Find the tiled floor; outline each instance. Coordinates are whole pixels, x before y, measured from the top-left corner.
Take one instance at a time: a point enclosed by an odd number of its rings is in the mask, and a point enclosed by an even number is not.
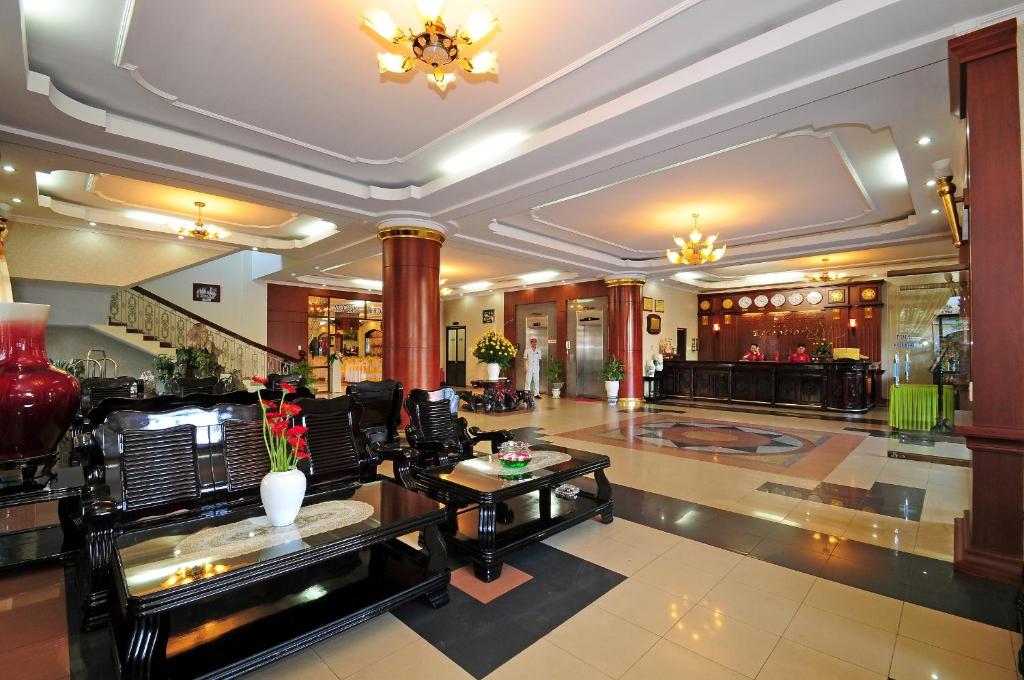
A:
[[[414,602],[249,676],[255,678],[363,679],[403,677],[450,679],[469,678],[785,679],[876,678],[882,679],[1015,678],[1014,664],[1021,642],[1014,619],[1015,588],[958,575],[951,569],[952,521],[969,503],[970,468],[888,457],[896,442],[888,436],[883,414],[873,413],[864,418],[675,402],[626,414],[599,402],[544,399],[536,412],[493,417],[469,414],[471,422],[485,428],[515,429],[518,436],[555,445],[592,450],[611,456],[616,519],[610,526],[588,521],[513,556],[499,581],[482,585],[454,555],[451,603],[438,611]],[[0,631],[5,637],[0,667],[3,678],[110,678],[103,633],[78,635],[74,609],[66,606],[64,570],[53,568],[0,574]],[[957,441],[915,439],[912,452],[964,459],[970,455]],[[10,517],[10,528],[47,518]],[[657,441],[635,441],[651,435],[649,423],[657,423]]]

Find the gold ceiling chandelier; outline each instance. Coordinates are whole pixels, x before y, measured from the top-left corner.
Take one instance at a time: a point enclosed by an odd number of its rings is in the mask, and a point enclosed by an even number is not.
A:
[[[455,79],[455,74],[446,69],[459,65],[467,72],[475,74],[498,73],[497,54],[491,51],[482,51],[471,57],[462,53],[463,48],[483,39],[497,27],[497,21],[493,13],[486,9],[479,9],[470,14],[465,25],[449,32],[441,15],[443,0],[416,0],[416,7],[424,22],[424,29],[418,33],[411,28],[407,31],[401,30],[385,10],[374,8],[365,11],[363,17],[367,26],[386,40],[396,45],[407,45],[411,47],[411,54],[377,53],[379,73],[404,73],[410,71],[418,61],[430,68],[426,79],[443,93]]]
[[[206,206],[205,202],[197,201],[193,203],[197,207],[198,213],[197,219],[194,224],[190,227],[183,226],[179,227],[179,238],[191,237],[198,240],[217,239],[221,238],[221,233],[215,228],[206,226],[202,218],[202,208]]]
[[[699,217],[699,212],[692,215],[694,222],[694,226],[689,235],[688,240],[681,237],[673,237],[679,250],[666,249],[667,258],[674,264],[684,264],[696,266],[705,264],[709,262],[716,262],[724,256],[727,245],[714,246],[719,234],[710,235],[705,239],[697,224]]]
[[[823,266],[822,271],[808,276],[808,281],[821,282],[825,283],[838,280],[846,277],[845,272],[839,272],[828,270],[827,265],[829,261],[829,258],[822,258]]]

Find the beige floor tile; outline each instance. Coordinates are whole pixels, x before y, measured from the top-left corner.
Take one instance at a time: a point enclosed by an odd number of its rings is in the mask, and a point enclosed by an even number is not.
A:
[[[821,610],[805,605],[797,613],[784,635],[788,639],[826,654],[863,667],[874,672],[883,674],[888,671],[896,635],[877,627],[867,625]]]
[[[1017,680],[1017,675],[1014,671],[995,666],[899,635],[889,675],[892,680],[978,680]]]
[[[902,601],[824,579],[818,579],[812,587],[805,600],[804,604],[866,624],[878,627],[893,633],[898,631],[903,605]]]
[[[783,520],[794,508],[799,503],[801,499],[756,490],[747,494],[733,504],[733,510],[740,513],[776,522]]]
[[[720,575],[708,572],[681,564],[669,553],[653,561],[635,574],[635,579],[664,590],[683,598],[689,603],[694,604],[700,600],[721,579]]]
[[[741,560],[727,576],[728,579],[741,582],[751,587],[791,600],[802,601],[815,581],[815,577],[801,572],[779,566],[753,558],[747,557]]]
[[[397,650],[378,661],[349,676],[353,680],[378,680],[390,678],[416,678],[416,680],[472,680],[472,676],[425,640],[421,640]]]
[[[912,550],[915,544],[919,526],[918,522],[889,517],[867,512],[859,511],[854,516],[842,537],[849,539],[880,546],[908,551]]]
[[[583,545],[597,538],[609,538],[612,533],[612,525],[606,525],[595,520],[583,522],[556,534],[542,542],[554,547],[569,552],[575,547]]]
[[[866,669],[804,646],[787,639],[782,638],[758,675],[756,680],[886,680],[886,675],[872,672]]]
[[[942,612],[907,603],[904,607],[903,615],[899,628],[899,634],[935,646],[988,663],[1013,670],[1015,661],[1009,650],[1007,641],[1010,635],[1009,631]]]
[[[727,578],[714,587],[699,603],[703,606],[777,635],[782,634],[800,606],[800,602],[775,595]]]
[[[624,581],[594,602],[594,605],[612,613],[653,633],[661,636],[696,603],[634,578],[630,578]]]
[[[685,648],[663,639],[659,641],[623,676],[623,680],[743,680],[747,677]]]
[[[308,649],[286,657],[286,658],[258,671],[245,675],[245,680],[335,680],[339,678],[313,650]]]
[[[344,678],[398,650],[421,639],[416,633],[391,614],[384,614],[314,646],[313,650],[331,669],[338,676]]]
[[[853,509],[827,505],[811,501],[801,501],[786,517],[782,523],[789,525],[842,537],[856,513]]]
[[[579,612],[547,635],[545,639],[567,652],[585,661],[592,666],[613,677],[618,678],[658,641],[658,636],[605,610],[591,605]]]
[[[734,568],[744,556],[741,554],[688,539],[683,539],[667,551],[663,556],[672,558],[678,564],[693,567],[706,572],[723,576]]]
[[[511,659],[486,677],[485,680],[565,680],[570,677],[579,680],[606,680],[610,677],[578,658],[545,640],[541,639]]]
[[[914,552],[920,555],[948,561],[952,561],[954,536],[952,524],[929,522],[921,522],[915,543]]]
[[[778,641],[778,636],[702,606],[696,606],[686,615],[666,634],[665,639],[691,650],[715,662],[752,678],[756,676]]]
[[[631,546],[613,539],[603,537],[578,544],[559,548],[580,558],[626,576],[631,576],[650,563],[658,557],[659,553],[643,548]]]
[[[682,539],[676,535],[619,518],[616,518],[611,526],[612,530],[610,538],[620,543],[650,551],[659,555],[678,544]]]

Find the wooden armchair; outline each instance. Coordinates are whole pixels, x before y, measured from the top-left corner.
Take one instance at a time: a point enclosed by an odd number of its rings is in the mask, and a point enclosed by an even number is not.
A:
[[[404,388],[402,383],[390,379],[381,381],[364,381],[349,385],[346,390],[347,395],[353,398],[363,408],[359,427],[369,443],[375,443],[385,446],[397,446],[399,442],[399,429]]]
[[[223,384],[218,377],[210,376],[212,377],[198,378],[176,377],[171,380],[169,385],[169,389],[172,394],[178,397],[184,397],[196,394],[223,394]]]

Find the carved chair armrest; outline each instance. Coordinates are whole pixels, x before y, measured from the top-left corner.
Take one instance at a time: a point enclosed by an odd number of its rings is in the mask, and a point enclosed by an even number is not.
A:
[[[383,442],[371,442],[368,448],[371,454],[379,460],[396,461],[406,460],[411,461],[415,459],[415,453],[412,449],[401,447],[399,443]]]
[[[470,444],[474,446],[481,441],[489,441],[491,444],[491,449],[492,453],[497,453],[502,443],[514,440],[514,436],[509,430],[482,431],[477,427],[469,427],[467,433]]]

